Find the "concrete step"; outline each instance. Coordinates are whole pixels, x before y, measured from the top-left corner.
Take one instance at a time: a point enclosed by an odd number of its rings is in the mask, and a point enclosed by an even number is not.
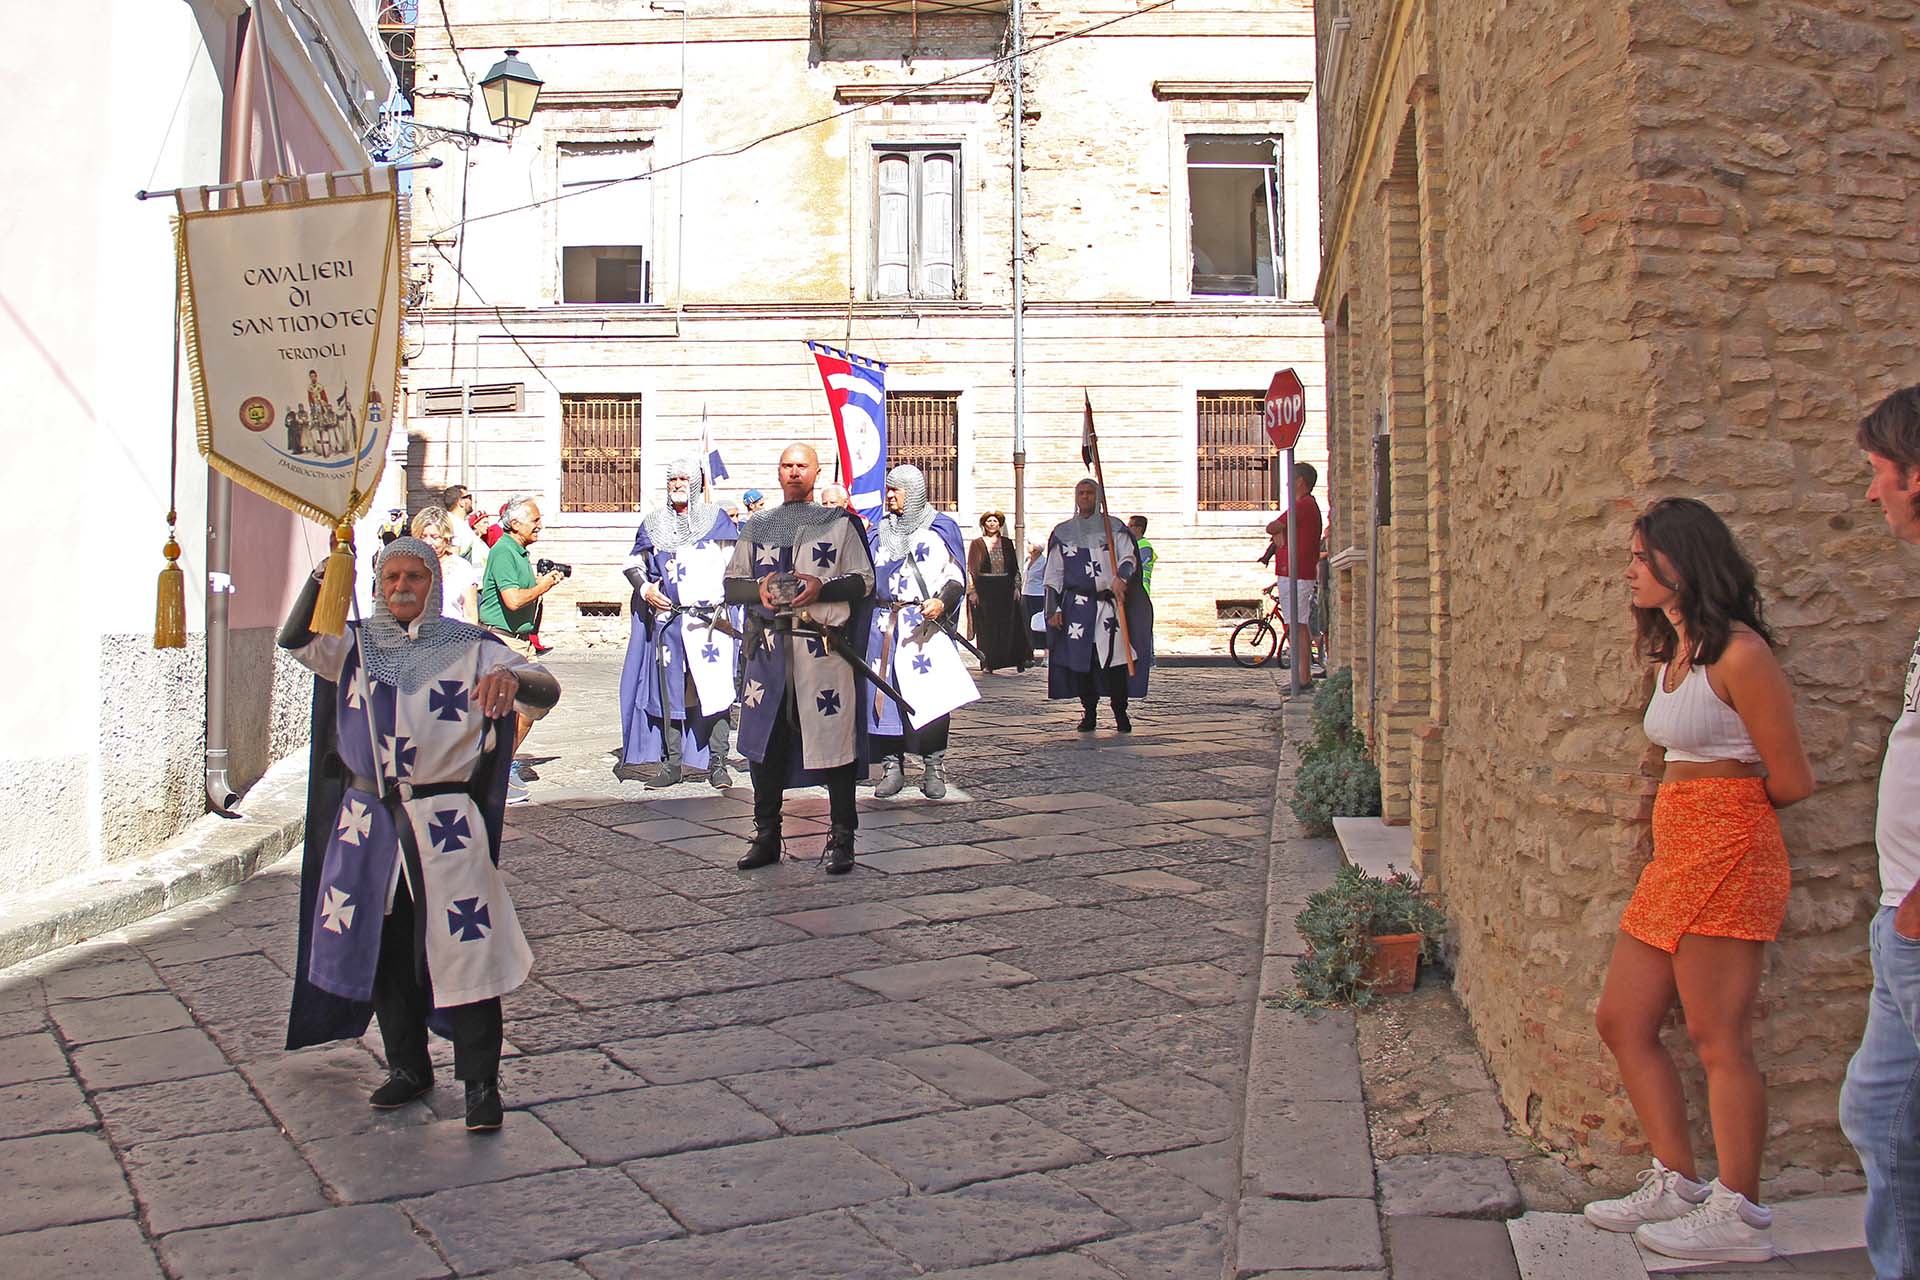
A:
[[[1530,1213],[1507,1223],[1522,1280],[1646,1280],[1650,1277],[1715,1268],[1717,1273],[1728,1269],[1730,1264],[1685,1262],[1643,1250],[1627,1235],[1602,1231],[1590,1225],[1580,1214]],[[1774,1206],[1774,1243],[1778,1257],[1790,1258],[1864,1248],[1864,1193],[1778,1202]]]
[[[1332,820],[1345,861],[1372,876],[1384,878],[1394,871],[1411,871],[1413,867],[1413,833],[1410,826],[1389,826],[1378,817],[1337,817]]]

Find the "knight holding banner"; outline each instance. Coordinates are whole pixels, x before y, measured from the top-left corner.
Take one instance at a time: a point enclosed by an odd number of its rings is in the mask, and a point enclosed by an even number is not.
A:
[[[624,763],[664,762],[646,787],[659,790],[680,783],[685,768],[708,769],[708,784],[717,789],[732,785],[727,763],[730,735],[729,714],[736,697],[737,611],[725,604],[725,578],[739,531],[726,512],[695,494],[702,476],[691,460],[676,460],[667,466],[667,501],[642,521],[623,571],[634,587],[630,640],[620,684]]]
[[[431,1026],[453,1041],[455,1075],[466,1084],[466,1128],[480,1132],[500,1128],[501,996],[522,984],[533,959],[497,862],[517,712],[538,718],[558,701],[558,682],[484,629],[443,616],[438,556],[426,543],[405,536],[383,547],[376,560],[375,610],[365,623],[350,623],[341,637],[313,630],[320,579],[310,580],[279,635],[279,644],[316,675],[306,848],[288,1048],[359,1037],[377,1015],[390,1075],[369,1099],[375,1109],[398,1108],[433,1087],[426,1030]]]
[[[1084,711],[1077,730],[1090,733],[1096,726],[1098,702],[1103,694],[1109,698],[1117,730],[1128,734],[1133,728],[1128,714],[1129,698],[1145,696],[1152,657],[1152,609],[1147,593],[1136,587],[1140,560],[1129,528],[1104,513],[1099,484],[1088,478],[1075,485],[1075,516],[1057,525],[1050,535],[1045,568],[1046,618],[1049,630],[1048,698],[1079,698]]]
[[[831,828],[824,850],[829,874],[844,874],[854,868],[855,781],[869,759],[856,680],[873,678],[858,647],[867,637],[866,610],[876,579],[862,526],[852,512],[812,502],[819,466],[817,454],[809,445],[795,443],[781,455],[778,472],[785,503],[751,517],[740,534],[725,579],[725,600],[746,607],[739,747],[751,765],[754,799],[754,836],[737,865],[744,870],[770,865],[781,858],[781,808],[787,787],[825,784],[829,795]]]
[[[950,516],[934,510],[927,499],[927,479],[918,467],[904,463],[885,473],[885,514],[869,539],[878,585],[866,652],[876,672],[892,681],[911,703],[911,714],[877,688],[866,688],[863,713],[873,754],[885,770],[873,794],[880,799],[898,794],[905,785],[904,756],[914,753],[925,760],[919,789],[929,800],[945,796],[944,762],[952,710],[980,697],[959,650],[951,618],[966,585],[960,529]]]

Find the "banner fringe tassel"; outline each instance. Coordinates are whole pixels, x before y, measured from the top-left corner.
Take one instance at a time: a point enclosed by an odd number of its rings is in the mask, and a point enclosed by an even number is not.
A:
[[[353,599],[355,574],[350,525],[343,522],[335,529],[335,545],[326,560],[320,591],[315,606],[311,628],[314,633],[335,636],[343,635],[349,609]]]
[[[177,562],[182,549],[171,535],[162,550],[168,562],[158,575],[155,626],[153,645],[155,649],[184,648],[186,643],[185,574]]]

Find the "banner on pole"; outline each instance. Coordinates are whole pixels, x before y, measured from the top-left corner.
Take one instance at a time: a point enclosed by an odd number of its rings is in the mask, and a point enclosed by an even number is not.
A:
[[[809,340],[807,346],[816,359],[836,432],[841,481],[847,486],[852,506],[870,525],[879,519],[884,504],[887,441],[884,363]]]
[[[205,188],[182,190],[175,230],[185,347],[193,383],[199,447],[213,469],[284,507],[331,526],[358,518],[373,501],[397,404],[402,328],[403,225],[389,169],[308,176],[286,182],[241,184],[237,207],[207,209]]]

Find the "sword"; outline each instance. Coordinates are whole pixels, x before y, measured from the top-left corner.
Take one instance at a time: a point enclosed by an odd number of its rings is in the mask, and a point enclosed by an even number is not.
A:
[[[848,663],[858,677],[864,680],[895,701],[909,717],[915,713],[913,707],[890,682],[874,671],[857,652],[838,629],[815,619],[810,613],[782,611],[780,616],[812,629],[805,631],[790,627],[793,634],[818,635],[829,649]]]
[[[948,616],[944,614],[937,618],[925,617],[923,612],[923,621],[909,633],[909,640],[922,647],[935,631],[942,632],[958,645],[964,648],[984,664],[984,653],[974,644],[958,633]]]
[[[731,623],[724,611],[724,606],[694,605],[675,605],[663,610],[655,610],[661,615],[663,623],[675,616],[690,617],[704,624],[707,628],[736,639],[741,639],[741,633]]]

